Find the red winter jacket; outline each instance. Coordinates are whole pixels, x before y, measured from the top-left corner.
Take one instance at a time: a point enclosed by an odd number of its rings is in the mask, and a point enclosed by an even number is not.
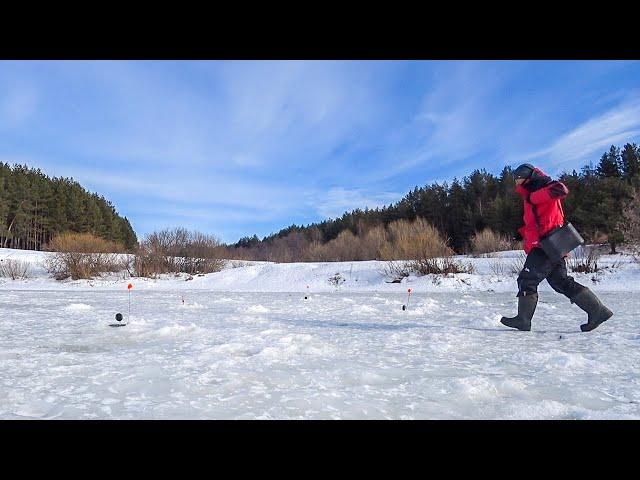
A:
[[[522,185],[517,185],[516,190],[524,200],[524,226],[517,230],[524,239],[524,250],[528,255],[533,248],[541,248],[539,244],[540,238],[555,228],[564,225],[564,215],[560,201],[568,195],[568,188],[562,183],[558,181],[553,181],[541,169],[535,168],[531,178],[526,180]]]

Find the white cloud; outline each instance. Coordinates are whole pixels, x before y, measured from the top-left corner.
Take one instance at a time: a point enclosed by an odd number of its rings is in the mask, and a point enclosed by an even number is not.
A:
[[[164,66],[145,62],[88,62],[83,72],[95,81],[95,87],[102,95],[111,120],[107,130],[97,129],[73,140],[76,151],[91,154],[99,150],[106,157],[152,162],[158,166],[175,164],[216,166],[225,169],[247,166],[269,168],[289,163],[295,157],[308,163],[318,158],[356,131],[361,132],[380,117],[376,86],[382,81],[375,74],[379,69],[378,65],[361,64],[357,62],[279,61],[236,62],[226,61],[189,63],[184,65],[184,75],[174,78],[162,76]],[[197,82],[188,72],[195,67]]]
[[[86,185],[128,194],[129,199],[138,195],[141,199],[159,199],[167,201],[183,203],[198,203],[202,205],[223,205],[245,209],[251,209],[263,216],[272,216],[289,209],[293,199],[299,198],[305,194],[305,190],[294,187],[281,188],[274,185],[247,182],[240,179],[228,177],[211,179],[204,177],[166,173],[162,174],[144,173],[130,174],[126,176],[111,174],[101,170],[73,168],[74,177]]]
[[[588,159],[592,160],[602,154],[609,146],[624,143],[640,136],[640,98],[634,98],[583,123],[556,139],[549,147],[521,156],[522,161],[540,159],[541,163],[552,166],[558,170],[570,166],[583,166],[578,164]]]
[[[368,181],[382,181],[419,166],[427,165],[438,168],[463,161],[487,148],[497,148],[505,139],[501,137],[519,114],[511,109],[498,108],[497,99],[515,74],[523,67],[519,64],[509,62],[508,68],[498,68],[486,62],[446,62],[435,69],[435,77],[422,98],[418,101],[417,112],[410,121],[398,127],[388,135],[386,144],[387,152],[387,162],[393,168],[380,168],[366,175]]]
[[[387,205],[400,199],[403,195],[389,192],[374,193],[368,192],[362,189],[346,189],[341,187],[331,188],[331,189],[315,201],[316,209],[320,215],[326,218],[334,218],[342,216],[343,213],[359,208],[364,210],[366,208],[373,209]]]

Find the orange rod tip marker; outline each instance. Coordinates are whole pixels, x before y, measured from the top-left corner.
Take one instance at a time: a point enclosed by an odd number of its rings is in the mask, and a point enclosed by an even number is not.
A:
[[[406,305],[402,305],[402,309],[403,311],[407,310],[409,304],[410,296],[412,292],[412,290],[410,287],[408,290],[407,304]]]
[[[128,312],[127,323],[131,322],[130,321],[131,301],[131,297],[130,293],[133,288],[133,284],[131,283],[130,282],[127,286],[128,292]]]

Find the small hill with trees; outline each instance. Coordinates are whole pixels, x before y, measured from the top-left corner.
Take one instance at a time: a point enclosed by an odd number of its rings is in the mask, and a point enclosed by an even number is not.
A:
[[[92,235],[121,246],[128,251],[133,251],[137,245],[137,237],[127,218],[119,215],[111,202],[98,194],[89,192],[71,178],[50,178],[38,169],[30,168],[25,165],[14,165],[0,163],[0,247],[33,250],[42,250],[58,235],[69,232]]]

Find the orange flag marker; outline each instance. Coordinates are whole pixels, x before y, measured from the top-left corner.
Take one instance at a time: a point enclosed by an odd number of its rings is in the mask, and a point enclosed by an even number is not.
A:
[[[130,293],[133,287],[132,283],[129,283],[127,287],[128,291],[128,315],[127,322],[131,321],[130,320],[131,301],[131,298]]]
[[[402,309],[403,311],[407,309],[408,307],[409,302],[411,293],[412,293],[412,289],[410,288],[409,287],[408,292],[407,304],[402,306]]]

